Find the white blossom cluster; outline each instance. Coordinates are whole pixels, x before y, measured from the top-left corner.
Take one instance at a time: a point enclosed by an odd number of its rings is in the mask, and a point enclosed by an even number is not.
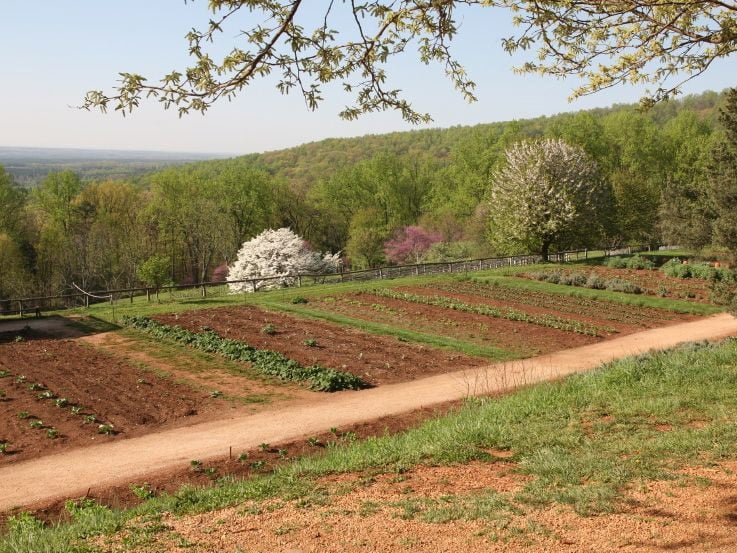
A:
[[[281,277],[268,280],[259,280],[255,282],[255,289],[269,289],[290,286],[296,282],[297,275],[322,274],[336,272],[340,261],[340,254],[313,252],[302,238],[287,228],[281,228],[276,230],[268,229],[249,241],[243,243],[235,262],[229,269],[228,280],[265,279],[272,277]],[[232,293],[253,292],[254,288],[250,282],[228,284]]]
[[[510,250],[521,249],[540,250],[557,241],[564,235],[588,227],[605,195],[605,187],[600,178],[597,165],[583,149],[570,145],[560,138],[519,142],[506,149],[506,164],[494,174],[491,193],[490,228],[493,240],[497,246]]]

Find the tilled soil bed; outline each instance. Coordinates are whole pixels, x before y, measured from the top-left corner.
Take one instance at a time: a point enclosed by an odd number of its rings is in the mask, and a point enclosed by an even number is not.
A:
[[[397,291],[426,296],[438,295],[471,304],[501,308],[511,308],[538,315],[550,315],[583,322],[599,328],[601,337],[608,337],[640,331],[644,328],[653,328],[696,319],[696,316],[677,314],[666,310],[622,305],[625,309],[615,306],[611,302],[597,301],[587,301],[583,299],[564,296],[556,296],[547,302],[538,295],[531,301],[524,301],[524,294],[512,301],[503,297],[497,297],[493,294],[498,291],[498,287],[480,284],[477,288],[459,286],[455,289],[450,286],[440,290],[429,287],[399,287]],[[560,301],[560,308],[555,304]]]
[[[280,313],[265,311],[250,305],[156,316],[152,318],[162,323],[180,326],[189,330],[198,332],[208,327],[224,337],[242,341],[256,348],[278,351],[306,366],[315,364],[353,373],[373,385],[401,382],[435,374],[467,369],[485,364],[487,360],[425,346],[403,342],[391,337],[379,336],[321,321],[301,319]],[[268,325],[273,325],[273,333],[267,334],[262,331]],[[304,343],[308,340],[315,340],[317,345],[309,346]]]
[[[521,289],[492,282],[456,281],[417,288],[426,294],[430,292],[439,293],[465,294],[474,298],[489,299],[518,309],[527,310],[531,307],[566,317],[575,317],[580,316],[594,320],[598,324],[613,324],[621,333],[625,327],[634,327],[638,330],[658,327],[668,324],[692,320],[698,317],[678,313],[665,309],[647,307],[583,297],[576,297],[534,290]],[[403,287],[398,290],[413,290]]]
[[[365,291],[323,298],[312,303],[314,307],[364,320],[382,323],[442,336],[449,336],[459,340],[489,347],[496,347],[513,353],[518,357],[526,357],[594,343],[602,338],[527,323],[460,311],[397,299],[382,297]]]
[[[70,340],[37,340],[0,344],[0,388],[5,394],[0,399],[0,442],[8,442],[6,453],[0,455],[0,464],[10,463],[79,446],[89,445],[118,438],[146,433],[167,423],[195,415],[202,409],[208,410],[213,402],[203,394],[171,381],[162,379],[92,348]],[[113,425],[109,429],[99,425]]]

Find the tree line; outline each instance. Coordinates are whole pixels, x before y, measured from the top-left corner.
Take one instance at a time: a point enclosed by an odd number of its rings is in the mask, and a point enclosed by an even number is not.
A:
[[[10,174],[0,168],[0,298],[64,292],[74,282],[88,290],[132,287],[141,284],[141,268],[149,259],[165,260],[169,280],[181,283],[223,278],[242,244],[268,228],[290,227],[316,250],[342,252],[346,267],[361,268],[402,260],[394,252],[429,261],[518,253],[535,246],[534,241],[513,238],[514,213],[508,221],[493,204],[494,181],[509,163],[507,154],[513,146],[532,139],[559,139],[584,151],[595,167],[602,192],[597,211],[588,215],[597,224],[577,223],[586,232],[564,232],[548,241],[546,248],[557,249],[623,243],[675,243],[727,252],[737,250],[734,161],[737,157],[737,91],[721,94],[709,93],[659,105],[645,113],[629,105],[505,123],[325,141],[283,151],[179,166],[128,179],[84,180],[72,171],[52,172],[30,191],[19,186]],[[420,252],[400,242],[413,236],[425,245]]]

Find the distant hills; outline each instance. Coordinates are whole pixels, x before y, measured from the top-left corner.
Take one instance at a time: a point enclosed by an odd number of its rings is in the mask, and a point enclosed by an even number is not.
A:
[[[131,178],[172,165],[228,157],[228,155],[148,151],[102,150],[88,149],[56,148],[10,147],[0,146],[0,163],[9,173],[13,174],[17,182],[25,186],[31,186],[39,181],[50,172],[65,170],[71,170],[79,174],[84,180],[92,180],[114,178]]]

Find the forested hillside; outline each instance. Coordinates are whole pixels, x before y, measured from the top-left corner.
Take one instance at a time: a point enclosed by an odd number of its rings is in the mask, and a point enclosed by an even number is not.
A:
[[[599,207],[597,222],[585,231],[563,234],[551,243],[551,249],[606,243],[680,241],[703,245],[711,240],[711,226],[691,224],[700,190],[704,190],[711,157],[723,135],[717,117],[726,95],[709,92],[662,104],[643,114],[632,104],[519,121],[321,141],[285,150],[172,167],[131,179],[85,181],[72,171],[48,174],[32,192],[21,189],[7,171],[0,174],[0,298],[63,291],[74,281],[90,289],[139,285],[139,266],[153,256],[166,260],[170,279],[177,282],[205,280],[224,274],[223,265],[232,263],[240,244],[269,227],[289,226],[319,250],[342,251],[349,265],[356,268],[392,262],[470,257],[498,253],[491,244],[506,243],[505,250],[536,248],[536,244],[491,239],[490,233],[504,232],[489,222],[489,205],[495,174],[504,164],[505,149],[522,140],[534,137],[559,138],[586,151],[610,194]],[[422,251],[389,246],[421,238]],[[684,227],[695,234],[683,237]]]

